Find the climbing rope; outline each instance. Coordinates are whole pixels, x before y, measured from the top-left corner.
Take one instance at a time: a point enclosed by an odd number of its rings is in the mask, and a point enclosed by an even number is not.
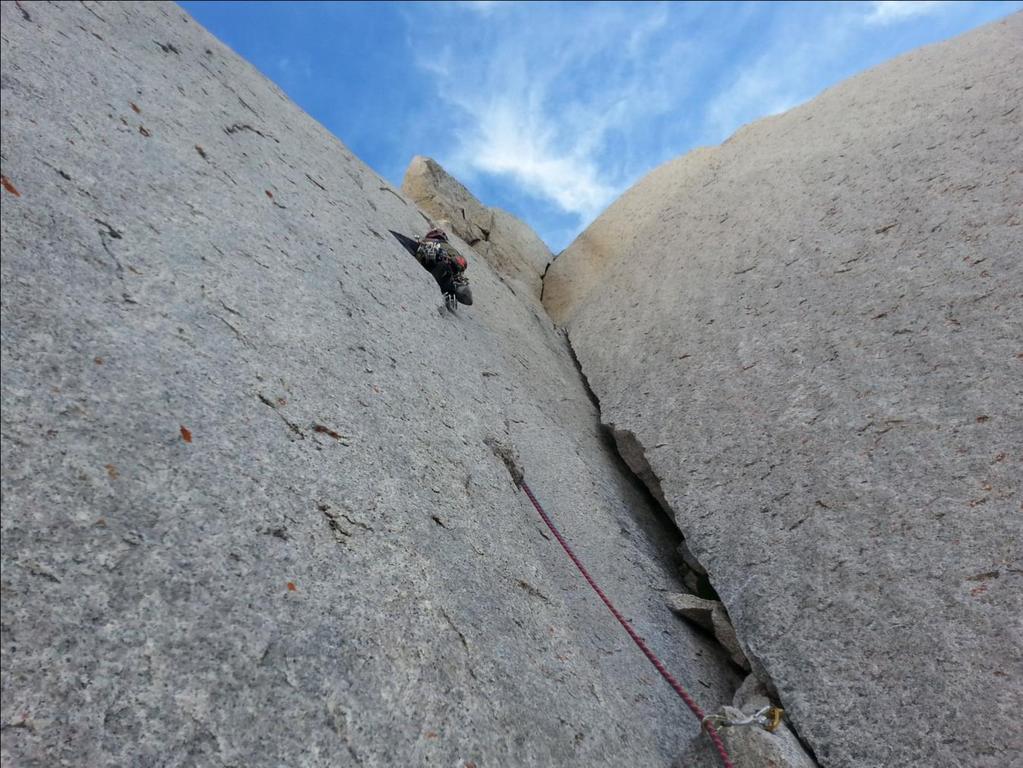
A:
[[[665,679],[705,728],[719,755],[725,768],[734,768],[726,749],[713,723],[690,695],[685,690],[611,602],[592,577],[557,529],[540,504],[527,484],[522,482],[521,487],[542,519],[585,579],[617,620],[659,673]]]

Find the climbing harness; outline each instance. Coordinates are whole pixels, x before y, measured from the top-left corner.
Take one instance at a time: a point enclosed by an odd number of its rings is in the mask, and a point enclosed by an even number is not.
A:
[[[755,713],[742,719],[731,718],[726,715],[718,714],[705,716],[701,722],[706,727],[714,726],[719,727],[758,726],[771,733],[775,732],[782,722],[784,712],[782,708],[769,705],[762,708]]]
[[[711,720],[645,643],[597,584],[547,515],[527,484],[523,481],[520,486],[540,516],[579,571],[634,642],[660,674],[669,684],[702,724],[721,758],[724,768],[734,768],[719,734]]]

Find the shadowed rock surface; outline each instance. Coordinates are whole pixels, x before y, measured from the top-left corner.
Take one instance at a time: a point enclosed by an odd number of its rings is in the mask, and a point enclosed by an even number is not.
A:
[[[564,325],[607,424],[629,432],[642,449],[691,550],[709,573],[754,668],[772,679],[797,730],[824,766],[1003,766],[1018,763],[1023,747],[1019,718],[1023,673],[1023,575],[1020,477],[1023,457],[1023,173],[1023,15],[1016,15],[944,44],[924,48],[850,80],[795,110],[745,127],[721,147],[696,151],[658,168],[618,200],[553,263],[545,282],[544,305]]]
[[[432,218],[449,222],[454,232],[469,244],[493,266],[498,273],[512,281],[525,285],[527,295],[537,298],[541,296],[542,276],[553,257],[548,248],[528,225],[504,210],[484,206],[456,179],[449,174],[433,159],[417,156],[411,162],[403,180],[402,191]]]
[[[427,218],[257,73],[170,3],[2,3],[2,596],[2,759],[4,766],[437,766],[668,765],[699,728],[586,586],[513,484],[503,458],[517,455],[530,483],[597,578],[707,709],[730,700],[738,679],[719,649],[669,612],[662,594],[678,591],[672,540],[659,528],[644,492],[608,445],[564,341],[534,302],[520,302],[483,258],[471,267],[476,305],[453,316],[441,308],[436,283],[387,231],[422,235]]]

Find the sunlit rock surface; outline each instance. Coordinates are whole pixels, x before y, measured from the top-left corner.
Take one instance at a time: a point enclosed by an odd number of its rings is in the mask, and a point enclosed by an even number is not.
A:
[[[607,423],[630,435],[632,456],[641,451],[692,551],[719,592],[750,663],[774,682],[796,730],[825,766],[999,767],[1018,763],[1023,747],[1019,718],[1023,673],[1023,508],[1023,260],[1023,15],[1018,14],[949,42],[918,50],[839,85],[799,108],[748,126],[718,148],[698,150],[660,167],[621,197],[554,262],[545,280],[544,303],[557,323],[564,324]]]
[[[402,191],[425,212],[435,220],[448,222],[455,233],[470,245],[491,264],[498,273],[513,283],[524,286],[526,294],[537,298],[541,296],[542,276],[553,257],[548,248],[528,225],[504,210],[483,205],[456,179],[449,174],[434,160],[417,155],[410,164],[402,184]]]
[[[536,304],[515,297],[484,258],[470,258],[474,305],[455,316],[442,309],[436,283],[390,234],[422,235],[427,218],[256,72],[170,3],[29,3],[2,3],[2,612],[2,761],[5,766],[437,766],[668,765],[699,728],[594,596],[536,517],[491,445],[514,446],[530,483],[594,573],[671,668],[709,709],[729,700],[738,681],[722,652],[670,613],[661,595],[679,590],[671,542],[654,521],[647,498],[607,442],[563,340]]]

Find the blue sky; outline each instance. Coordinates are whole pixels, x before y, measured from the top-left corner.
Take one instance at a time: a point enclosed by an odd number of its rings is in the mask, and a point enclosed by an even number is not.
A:
[[[420,153],[436,159],[487,204],[507,209],[530,223],[556,253],[561,250],[617,196],[654,167],[697,146],[720,143],[746,122],[793,107],[845,78],[920,45],[943,40],[1023,8],[1023,0],[1008,2],[640,3],[428,2],[181,2],[182,6],[210,31],[263,72],[382,176],[399,186],[410,158]]]

